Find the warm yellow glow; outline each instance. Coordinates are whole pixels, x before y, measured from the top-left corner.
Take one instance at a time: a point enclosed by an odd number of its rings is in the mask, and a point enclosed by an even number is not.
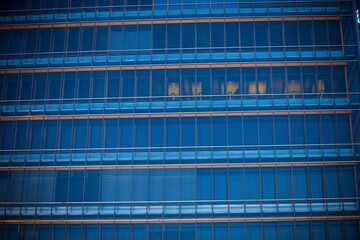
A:
[[[299,81],[295,80],[291,80],[291,82],[290,80],[287,86],[287,91],[290,93],[296,92],[297,93],[301,92],[301,85]]]
[[[201,82],[196,82],[198,83],[192,83],[192,93],[195,95],[201,95],[202,87],[202,86]]]
[[[169,83],[168,88],[168,95],[171,96],[178,96],[179,94],[179,87],[178,83]]]

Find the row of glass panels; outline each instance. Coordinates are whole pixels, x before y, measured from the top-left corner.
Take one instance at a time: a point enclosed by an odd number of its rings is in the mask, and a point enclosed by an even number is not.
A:
[[[34,10],[32,9],[2,12],[0,19],[0,24],[19,23],[23,24],[34,23],[75,22],[82,21],[124,20],[145,19],[158,19],[162,18],[167,19],[202,17],[222,17],[226,16],[231,17],[253,17],[284,16],[308,16],[319,15],[328,16],[339,15],[348,16],[352,8],[350,2],[346,5],[342,3],[341,8],[338,6],[323,6],[329,2],[321,2],[321,6],[310,5],[306,2],[304,6],[298,6],[294,7],[282,5],[281,7],[275,5],[265,6],[261,3],[246,7],[224,8],[200,9],[187,9],[183,8],[182,10],[162,9],[150,11],[127,11],[123,7],[109,6],[111,7],[82,8],[60,9],[62,8]]]
[[[183,117],[120,119],[59,120],[11,121],[0,121],[0,136],[0,149],[5,150],[19,150],[32,149],[37,152],[43,149],[49,149],[48,153],[62,149],[77,149],[85,151],[90,148],[96,151],[111,150],[120,148],[126,152],[132,152],[132,148],[138,148],[147,152],[149,147],[156,151],[164,147],[173,148],[174,152],[180,147],[190,150],[195,147],[202,148],[216,147],[212,150],[228,150],[228,147],[243,147],[255,150],[259,147],[265,150],[286,149],[292,148],[297,149],[338,148],[350,148],[352,143],[349,114],[325,114],[323,115],[289,115],[252,116],[194,117]]]
[[[349,240],[354,240],[359,239],[358,221],[339,221],[317,221],[275,222],[249,222],[245,223],[235,222],[229,223],[225,222],[215,223],[185,223],[163,224],[90,224],[64,225],[66,224],[52,225],[47,224],[41,225],[0,225],[0,237],[11,240],[25,239],[30,240],[38,239],[39,240],[76,240],[81,239],[92,240],[96,240],[100,239],[105,240],[115,239],[122,240],[151,240],[155,239],[162,240],[225,240],[246,239],[251,240],[255,239],[264,240],[285,240],[289,239],[304,240],[312,239],[321,240],[336,240],[340,239]]]
[[[10,101],[2,101],[1,105],[23,104],[28,105],[32,99],[32,104],[43,104],[46,98],[46,104],[57,103],[53,100],[68,100],[60,103],[117,102],[148,102],[150,96],[152,101],[165,101],[161,96],[169,96],[166,100],[179,100],[176,96],[183,96],[180,100],[195,100],[192,96],[203,97],[207,95],[242,95],[247,94],[260,97],[273,98],[287,98],[297,94],[296,98],[335,98],[346,97],[343,93],[347,92],[347,74],[343,65],[335,66],[310,66],[302,67],[298,66],[286,67],[241,67],[219,68],[161,69],[141,70],[65,72],[31,73],[0,75],[0,99]],[[235,100],[240,97],[233,96]]]
[[[97,217],[110,218],[114,217],[121,218],[137,218],[142,217],[151,218],[155,217],[170,218],[179,217],[184,218],[189,216],[202,218],[205,217],[234,217],[243,216],[247,217],[254,216],[282,216],[311,214],[311,216],[329,214],[338,214],[341,212],[347,214],[357,213],[359,209],[359,203],[354,199],[350,199],[345,202],[336,202],[334,199],[331,203],[324,201],[315,201],[309,200],[304,203],[286,203],[238,204],[191,204],[187,203],[178,205],[170,204],[151,204],[147,205],[133,204],[97,204],[77,204],[57,206],[53,204],[42,205],[34,204],[31,206],[22,206],[19,204],[10,206],[0,207],[0,213],[3,219],[9,219],[20,216],[23,217],[35,216],[42,218],[46,216],[55,218],[83,216],[84,217]]]
[[[1,58],[7,57],[12,58],[20,54],[26,57],[41,56],[41,53],[48,53],[43,56],[49,56],[49,51],[53,57],[60,57],[65,55],[78,56],[104,55],[104,51],[110,50],[106,54],[119,54],[120,50],[122,55],[133,54],[166,53],[183,53],[220,52],[236,52],[240,50],[246,52],[254,52],[275,51],[271,48],[291,50],[341,50],[344,41],[339,20],[319,20],[315,21],[306,20],[304,21],[277,21],[231,22],[160,24],[145,24],[116,26],[41,28],[0,30],[0,41],[1,47],[0,54],[4,54]],[[349,31],[345,40],[345,45],[356,44],[354,31]]]
[[[15,1],[9,2],[5,2],[0,5],[0,9],[4,11],[15,10],[15,11],[28,10],[35,10],[43,9],[56,10],[60,11],[66,9],[76,10],[83,9],[93,9],[95,8],[99,10],[107,9],[110,7],[117,9],[121,9],[124,11],[148,11],[153,9],[167,9],[165,8],[174,9],[192,9],[197,8],[201,9],[214,8],[236,8],[246,6],[260,6],[264,1],[254,0],[242,2],[231,0],[111,0],[105,0],[98,2],[96,0],[92,0],[84,2],[77,0],[55,0],[51,2],[43,2],[40,0],[34,0],[30,2]],[[346,3],[350,2],[349,0],[345,1],[344,0],[330,1],[309,0],[305,1],[277,1],[272,0],[267,1],[270,6],[336,6],[340,3]]]
[[[221,213],[222,207],[227,214],[230,205],[235,213],[244,213],[244,203],[249,204],[249,209],[256,213],[262,212],[261,207],[273,213],[277,211],[287,212],[296,211],[346,211],[358,209],[354,166],[336,166],[316,167],[269,167],[229,168],[149,169],[105,170],[37,171],[33,170],[19,171],[0,171],[0,201],[9,203],[32,202],[29,209],[35,212],[34,203],[39,202],[38,208],[44,206],[43,211],[50,213],[49,205],[53,202],[60,212],[68,208],[57,205],[56,203],[70,202],[69,207],[75,202],[74,211],[82,206],[81,202],[94,202],[92,203],[84,203],[84,210],[87,206],[98,213],[97,202],[104,202],[103,213],[114,214],[114,206],[119,207],[116,211],[130,211],[130,205],[138,206],[139,212],[146,211],[147,206],[154,206],[153,210],[159,209],[158,215],[168,206],[168,212],[172,209],[174,214],[179,210],[179,205],[184,206],[183,213],[195,211],[195,205],[199,205],[199,209],[203,208],[206,213],[212,212],[212,204],[218,204],[217,210]],[[150,202],[139,203],[135,201],[154,201]],[[223,200],[217,203],[212,200]],[[174,201],[166,203],[161,201]]]

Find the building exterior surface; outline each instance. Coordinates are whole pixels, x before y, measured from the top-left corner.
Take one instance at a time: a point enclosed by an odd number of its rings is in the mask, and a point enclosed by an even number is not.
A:
[[[355,2],[348,0],[263,1],[203,0],[94,0],[21,1],[1,1],[0,28],[0,239],[177,239],[181,240],[266,239],[359,239],[359,167],[357,162],[359,151],[359,53]]]

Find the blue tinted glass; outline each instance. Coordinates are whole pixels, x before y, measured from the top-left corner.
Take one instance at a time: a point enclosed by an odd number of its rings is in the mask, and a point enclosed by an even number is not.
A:
[[[61,125],[60,132],[61,137],[60,142],[60,148],[66,149],[67,148],[71,148],[72,146],[73,139],[72,135],[73,129],[73,121],[71,120],[65,120],[60,122]],[[41,126],[39,126],[39,132]],[[41,133],[42,132],[38,133],[41,134]]]
[[[341,222],[337,221],[332,221],[328,222],[328,227],[329,235],[328,233],[329,240],[333,240],[340,239],[342,238],[341,233]]]
[[[303,144],[304,142],[304,121],[303,116],[290,116],[290,122],[291,140],[291,144]]]
[[[22,199],[25,202],[36,202],[38,197],[37,195],[38,193],[38,185],[39,175],[38,177],[39,172],[37,171],[25,171],[24,178],[23,194]],[[41,189],[40,189],[41,191],[43,190]]]
[[[101,239],[113,239],[114,235],[114,225],[101,225]]]
[[[246,117],[243,122],[244,138],[244,144],[247,145],[257,145],[258,143],[258,129],[257,124],[258,120],[257,117]]]
[[[147,147],[148,145],[148,120],[146,119],[136,119],[135,122],[136,134],[136,138],[135,143],[136,141],[136,147]]]
[[[54,234],[53,232],[54,236],[54,240],[62,240],[66,239],[66,226],[64,225],[54,225],[53,228]]]
[[[138,44],[137,48],[141,50],[144,49],[148,49],[152,48],[151,39],[151,25],[139,25],[137,34]]]
[[[6,200],[7,187],[9,179],[10,179],[8,175],[8,172],[3,171],[1,172],[0,173],[0,201],[5,202]],[[1,237],[1,233],[0,235]]]
[[[318,144],[320,143],[319,136],[319,120],[320,122],[319,116],[313,115],[310,115],[306,116],[306,126],[307,140],[307,144]],[[318,147],[317,145],[316,147]]]
[[[90,147],[95,148],[102,148],[103,132],[103,120],[93,120],[89,122],[90,124],[90,134],[89,132],[90,138]]]
[[[97,171],[88,171],[86,175],[85,176],[84,198],[84,201],[87,202],[94,202],[99,200],[99,189],[100,181],[99,183],[100,177],[100,171],[96,170]]]
[[[277,238],[277,224],[275,223],[264,223],[263,228],[263,232],[264,240],[276,240]]]
[[[115,201],[116,185],[116,170],[103,170],[101,176],[101,195],[100,200],[103,201]]]
[[[210,118],[206,117],[202,118],[198,118],[197,121],[197,135],[198,139],[197,145],[202,146],[210,146],[211,144],[211,129]]]
[[[279,235],[279,239],[283,240],[292,239],[293,237],[293,223],[281,222],[279,224],[279,230],[280,228]]]
[[[212,228],[211,224],[203,224],[201,223],[197,225],[197,239],[200,240],[207,240],[212,239]]]
[[[149,172],[149,198],[147,198],[151,201],[160,201],[164,199],[164,186],[163,186],[165,182],[164,179],[164,170],[160,169],[160,170],[155,169],[150,171]]]
[[[182,24],[182,47],[184,51],[184,48],[188,48],[193,49],[195,46],[195,24]],[[185,9],[185,6],[184,7]]]
[[[196,134],[195,127],[195,118],[182,118],[181,120],[182,136],[181,140],[182,142],[182,146],[195,146],[196,137],[195,132]]]
[[[46,133],[46,141],[45,139],[46,144],[45,148],[50,149],[56,149],[57,147],[57,138],[58,140],[57,133],[58,133],[57,128],[57,122],[55,121],[46,121],[45,129]]]
[[[294,176],[294,180],[293,178],[294,184],[294,198],[307,198],[307,187],[306,168],[294,168],[293,172]]]
[[[149,225],[149,239],[162,239],[163,229],[161,224],[153,224]]]
[[[215,223],[214,226],[214,240],[227,240],[228,238],[228,225],[223,223]]]
[[[241,145],[242,143],[242,118],[240,117],[228,117],[228,145]]]
[[[259,125],[260,131],[259,129],[260,139],[260,144],[263,145],[272,145],[273,143],[273,117],[271,116],[264,116],[260,118],[259,119]],[[286,137],[286,135],[282,135],[282,137]]]
[[[167,34],[168,32],[167,39],[167,47],[170,48],[180,48],[180,25],[176,24],[171,24],[167,25]]]
[[[224,200],[228,199],[227,190],[228,183],[227,182],[227,171],[224,169],[215,169],[213,170],[214,178],[214,199],[217,200]]]
[[[122,119],[120,123],[121,127],[121,147],[124,148],[128,148],[132,147],[133,143],[133,124],[132,119]]]
[[[125,170],[117,172],[117,182],[116,184],[117,188],[115,192],[116,194],[116,200],[119,201],[131,201],[132,199],[132,194],[131,190],[132,188],[132,179],[133,181],[132,174],[132,170]],[[135,176],[139,175],[136,170],[134,175]],[[142,189],[142,188],[143,187],[139,188]]]
[[[335,198],[339,197],[339,192],[338,173],[338,169],[334,167],[329,167],[325,169],[325,177],[326,197],[331,198]]]
[[[262,182],[262,198],[267,199],[275,199],[275,169],[271,168],[265,168],[261,170]]]
[[[8,194],[8,200],[12,202],[21,202],[22,200],[22,194],[23,184],[24,172],[20,171],[18,172],[11,172],[11,175]]]
[[[195,224],[181,224],[180,227],[180,239],[183,240],[195,240]]]
[[[354,173],[354,169],[351,167],[345,167],[341,169],[341,183],[342,193],[342,197],[346,198],[350,198],[355,197]]]
[[[196,29],[197,37],[196,35],[197,43],[197,47],[200,48],[205,48],[210,46],[210,27],[209,23],[200,23],[196,24]]]
[[[245,170],[245,192],[246,198],[247,200],[254,199],[260,199],[260,193],[259,186],[260,188],[259,179],[259,169],[252,169],[248,168],[246,169]]]
[[[164,196],[165,200],[167,200],[176,201],[180,199],[180,195],[181,187],[182,180],[180,175],[181,171],[178,169],[169,169],[164,172],[164,180],[163,178],[164,184]]]
[[[59,171],[56,173],[55,192],[55,201],[59,202],[63,202],[67,201],[68,185],[69,176],[69,172],[67,171]]]
[[[309,223],[307,222],[296,222],[296,239],[299,240],[308,240],[310,237],[310,230]]]
[[[242,223],[230,223],[229,230],[230,230],[229,235],[229,239],[233,240],[242,239],[244,238],[244,232],[245,234],[244,228],[244,224]]]
[[[213,145],[216,146],[225,146],[227,145],[226,136],[226,118],[224,117],[214,117],[213,120],[212,124],[213,134]]]
[[[77,51],[79,48],[79,33],[80,28],[69,28],[68,31],[68,40],[67,51]]]
[[[108,37],[108,27],[97,27],[96,30],[96,45],[95,49],[98,50],[105,50],[107,49]]]
[[[224,28],[224,23],[211,23],[211,47],[216,48],[223,47],[224,47],[224,35],[225,37]],[[213,49],[215,50],[217,49]]]
[[[160,147],[164,146],[164,119],[162,118],[152,118],[151,121],[151,146],[154,147]],[[153,150],[156,151],[156,149]]]
[[[69,227],[68,225],[68,230],[70,234],[70,240],[74,240],[81,239],[81,226],[79,225],[70,225]]]
[[[47,240],[51,238],[49,234],[50,234],[49,228],[51,227],[48,225],[37,225],[38,237],[39,240]]]
[[[123,49],[123,27],[121,26],[111,26],[110,29],[110,50],[119,50]]]
[[[291,180],[291,175],[290,177],[291,169],[289,168],[278,168],[277,171],[278,194],[278,198],[281,199],[290,199],[292,195]]]
[[[146,225],[144,224],[135,224],[137,225],[133,225],[133,240],[145,240],[146,238],[147,233],[146,229]]]
[[[181,173],[180,192],[180,199],[183,200],[192,200],[196,199],[196,169],[181,169]]]
[[[197,199],[200,200],[208,200],[212,199],[212,183],[211,170],[209,169],[199,169],[197,172],[198,177],[197,182],[197,187],[198,195]]]
[[[334,128],[335,128],[334,124],[335,120],[333,115],[325,115],[321,116],[322,137],[322,143],[325,144],[334,144],[335,142]]]
[[[147,199],[148,195],[148,170],[140,169],[138,170],[133,171],[132,182],[132,200],[135,201],[143,201]]]
[[[358,224],[357,222],[349,221],[345,221],[345,229],[346,239],[353,240],[359,239],[359,231]]]
[[[261,228],[260,223],[247,223],[246,228],[246,239],[261,239]]]
[[[118,236],[117,240],[127,239],[131,239],[131,234],[130,225],[124,224],[125,225],[119,224],[117,227],[118,233],[117,231]]]
[[[241,169],[229,169],[229,199],[234,200],[240,200],[244,199],[244,179],[243,170]]]
[[[123,35],[123,49],[127,50],[130,49],[136,49],[137,44],[137,40],[140,40],[138,39],[137,38],[137,26],[132,25],[128,25],[123,27],[124,28]]]
[[[16,125],[16,137],[15,148],[18,149],[27,149],[27,138],[24,136],[27,136],[27,132],[28,124],[27,122],[18,121]]]
[[[177,118],[166,118],[166,125],[167,141],[166,143],[168,147],[175,147],[179,146],[180,136],[180,128],[179,119]]]
[[[323,193],[322,174],[322,170],[321,168],[313,167],[309,169],[310,173],[310,180],[309,180],[311,184],[310,185],[310,196],[313,198],[321,198],[323,197]]]
[[[175,240],[179,239],[179,225],[177,224],[166,224],[165,226],[164,239]]]
[[[312,225],[312,235],[313,239],[321,240],[325,240],[326,238],[325,227],[325,223],[321,222],[314,222]]]
[[[55,174],[53,171],[40,171],[39,174],[39,187],[40,191],[38,193],[38,201],[41,202],[50,202],[54,200],[53,194],[54,190]]]
[[[72,171],[70,175],[69,182],[69,196],[68,201],[73,202],[81,202],[83,199],[84,179],[84,171]]]
[[[75,133],[75,147],[78,148],[85,148],[87,147],[88,133],[87,121],[85,120],[74,121]]]

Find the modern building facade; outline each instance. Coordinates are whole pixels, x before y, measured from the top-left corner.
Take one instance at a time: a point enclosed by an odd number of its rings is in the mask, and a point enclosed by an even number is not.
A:
[[[0,28],[0,96],[1,101],[0,130],[0,239],[177,239],[182,240],[267,239],[359,239],[359,115],[359,49],[355,2],[350,0],[260,1],[206,0],[94,0],[21,1],[1,1]]]

